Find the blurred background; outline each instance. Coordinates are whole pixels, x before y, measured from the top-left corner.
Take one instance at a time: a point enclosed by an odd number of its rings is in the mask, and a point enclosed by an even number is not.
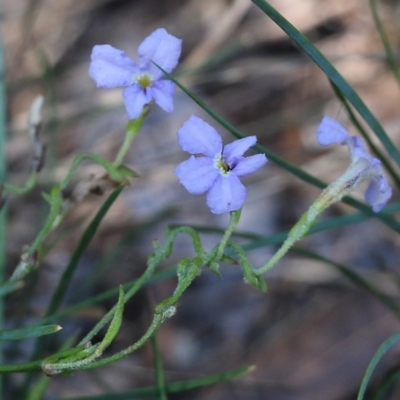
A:
[[[325,114],[337,119],[355,133],[324,74],[291,43],[284,33],[249,0],[2,0],[3,37],[5,49],[9,131],[8,158],[10,183],[23,183],[29,171],[32,149],[26,132],[29,106],[39,93],[45,96],[43,137],[49,147],[39,186],[28,195],[10,198],[7,250],[9,273],[16,264],[24,245],[31,243],[48,212],[40,193],[60,181],[79,152],[90,151],[112,160],[122,142],[127,119],[120,90],[99,90],[87,74],[91,50],[95,44],[110,44],[137,60],[137,49],[142,40],[160,26],[183,41],[183,51],[176,77],[221,115],[247,135],[257,135],[259,143],[295,165],[328,182],[340,175],[350,161],[346,147],[321,148],[316,141],[316,127]],[[249,365],[257,366],[252,373],[224,384],[169,397],[173,399],[204,399],[341,400],[354,399],[368,363],[378,346],[399,328],[399,320],[367,292],[355,286],[328,265],[288,254],[267,276],[269,290],[266,295],[243,283],[240,268],[221,266],[223,280],[205,270],[183,297],[177,314],[160,328],[159,339],[168,382],[199,377]],[[154,106],[126,159],[126,164],[140,174],[117,200],[80,263],[64,307],[71,305],[139,276],[152,249],[151,241],[155,238],[163,242],[166,224],[206,225],[226,228],[229,215],[212,216],[206,205],[204,196],[192,196],[180,185],[172,170],[188,156],[178,146],[175,133],[193,113],[211,123],[228,143],[234,139],[177,88],[174,113],[168,114]],[[366,1],[276,0],[269,2],[310,39],[343,74],[382,123],[395,143],[400,144],[400,90],[385,63],[385,54]],[[400,277],[398,240],[394,233],[374,218],[361,223],[317,234],[304,239],[300,245],[354,269],[397,299]],[[320,192],[271,163],[244,180],[248,193],[238,230],[266,236],[290,228]],[[28,300],[23,290],[7,299],[7,328],[20,327],[43,315],[55,287],[83,231],[106,197],[90,195],[76,204],[59,231],[47,241],[54,246],[39,271],[28,283],[35,296]],[[130,390],[155,383],[151,347],[146,348],[112,365],[97,370],[52,378],[46,399],[62,399]],[[126,305],[123,328],[109,353],[125,348],[139,338],[149,324],[151,306],[172,293],[176,283],[173,277],[144,289]],[[72,333],[82,337],[115,302],[114,298],[58,322],[64,329],[47,342],[48,353],[58,348]],[[399,48],[399,1],[378,1],[379,12],[396,54]],[[373,379],[375,385],[400,364],[399,350],[394,349],[384,358]],[[163,263],[165,267],[173,266],[180,257],[194,255],[189,241],[179,237],[170,260]],[[32,352],[32,342],[6,348],[9,360],[26,361]],[[88,162],[79,168],[75,182],[88,182],[103,171]],[[270,247],[248,253],[255,266],[262,266],[275,249]],[[324,213],[321,219],[353,212],[352,208],[340,203]],[[23,375],[7,376],[7,391],[13,399]],[[203,235],[206,249],[218,243],[220,235]],[[362,198],[362,189],[354,197]]]

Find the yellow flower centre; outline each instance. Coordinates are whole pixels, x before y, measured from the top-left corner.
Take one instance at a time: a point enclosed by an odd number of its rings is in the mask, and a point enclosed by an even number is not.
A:
[[[151,85],[152,83],[152,78],[149,74],[145,73],[143,73],[135,76],[134,80],[139,84],[140,84],[143,89],[145,89]]]
[[[219,169],[222,175],[228,175],[228,174],[231,169],[229,165],[225,163],[223,159],[222,158],[221,154],[220,154],[215,157],[214,166],[215,168]]]

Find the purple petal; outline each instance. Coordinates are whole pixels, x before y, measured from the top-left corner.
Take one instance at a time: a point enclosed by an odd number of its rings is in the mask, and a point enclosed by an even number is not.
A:
[[[385,206],[387,202],[390,198],[392,194],[392,190],[385,177],[381,174],[372,179],[365,192],[365,199],[372,207],[374,212],[378,212]]]
[[[219,175],[210,189],[207,194],[207,203],[212,213],[217,214],[238,210],[243,207],[246,195],[246,189],[242,184],[237,176],[232,173],[226,176]]]
[[[225,162],[229,165],[233,162],[235,158],[241,157],[244,153],[247,150],[257,142],[256,136],[248,136],[250,137],[243,138],[235,141],[225,146],[223,152],[223,158]]]
[[[208,157],[213,158],[222,151],[222,139],[216,130],[211,126],[201,119],[195,116],[191,116],[184,124],[177,134],[179,143],[183,150],[191,154],[203,154]]]
[[[123,94],[126,110],[130,119],[135,119],[139,117],[142,112],[144,105],[149,103],[152,99],[152,95],[151,88],[144,90],[142,88],[139,84],[134,84],[124,89]]]
[[[346,129],[339,123],[333,119],[329,117],[325,116],[319,126],[317,132],[317,140],[320,145],[327,145],[335,143],[340,143],[347,139],[349,135],[348,134]]]
[[[140,59],[140,65],[142,70],[146,70],[154,77],[154,81],[160,78],[164,75],[150,60],[152,60],[166,71],[171,72],[176,67],[181,51],[182,40],[175,37],[167,33],[166,29],[159,28],[147,37],[140,45],[138,51]]]
[[[127,87],[133,83],[133,76],[139,70],[134,61],[127,56],[124,52],[109,45],[95,45],[92,51],[90,67],[89,68],[89,75],[96,83],[99,88]]]
[[[213,163],[212,159],[205,157],[201,157],[197,158],[192,155],[189,159],[179,164],[173,172],[178,176],[181,184],[192,194],[201,194],[207,191],[213,184],[219,173],[217,169],[213,167]]]
[[[173,96],[175,85],[172,81],[163,80],[159,80],[154,82],[152,86],[152,91],[155,102],[164,110],[167,112],[173,112]]]
[[[237,163],[237,164],[232,171],[235,175],[240,176],[242,176],[250,174],[254,172],[258,169],[260,168],[268,162],[267,158],[262,154],[258,154],[256,155],[244,158]]]
[[[352,160],[353,162],[357,161],[361,157],[365,158],[371,162],[372,163],[374,159],[380,163],[377,159],[372,157],[366,150],[364,146],[364,144],[360,137],[356,136],[349,136],[345,141],[349,148],[351,153]]]

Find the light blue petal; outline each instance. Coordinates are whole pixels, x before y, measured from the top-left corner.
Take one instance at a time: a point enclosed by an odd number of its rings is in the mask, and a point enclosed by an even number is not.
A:
[[[392,189],[381,171],[381,173],[372,179],[365,192],[365,199],[372,207],[374,212],[378,212],[385,206],[387,202],[390,198],[392,194]]]
[[[167,33],[166,29],[159,28],[147,37],[141,44],[138,50],[140,61],[140,68],[150,73],[154,78],[154,80],[160,79],[164,74],[149,60],[153,61],[157,64],[162,67],[165,71],[170,72],[176,67],[181,53],[182,40],[175,37]]]
[[[223,158],[226,163],[231,166],[235,161],[236,158],[243,156],[244,152],[246,151],[257,142],[256,136],[248,136],[250,137],[243,138],[235,141],[225,146],[223,152]]]
[[[124,52],[109,45],[95,45],[92,51],[89,72],[90,77],[96,82],[97,86],[102,88],[125,87],[131,85],[133,81],[134,74],[139,71],[137,66],[134,61],[127,56]]]
[[[174,171],[183,186],[192,194],[201,194],[207,191],[213,184],[219,173],[217,169],[213,167],[213,162],[210,158],[202,157],[197,158],[192,155],[189,159],[179,164]]]
[[[335,120],[329,117],[325,116],[319,126],[317,130],[317,140],[320,145],[329,145],[335,143],[340,143],[347,139],[349,135],[348,134],[346,129],[339,123]]]
[[[144,105],[149,103],[152,99],[152,95],[151,88],[144,90],[142,88],[139,84],[134,84],[124,89],[123,94],[126,110],[130,119],[135,119],[139,117],[142,112]]]
[[[244,203],[246,195],[246,189],[242,184],[237,176],[232,173],[226,176],[219,175],[210,189],[207,194],[207,203],[212,213],[217,214],[233,211],[241,209]]]
[[[155,102],[164,110],[167,112],[173,112],[173,96],[175,85],[172,81],[163,80],[159,80],[154,82],[152,86],[152,91]]]
[[[222,150],[222,139],[216,130],[211,126],[201,119],[195,116],[191,116],[184,124],[177,134],[179,143],[183,150],[191,154],[203,154],[210,158],[214,158],[216,154],[220,154]]]
[[[345,141],[345,142],[348,146],[350,150],[352,159],[352,162],[356,162],[359,158],[365,158],[372,164],[377,162],[380,163],[379,160],[371,156],[365,148],[364,144],[361,138],[357,136],[348,136],[348,137]]]
[[[267,159],[264,154],[258,154],[256,155],[244,158],[240,161],[237,164],[231,172],[238,176],[242,176],[250,174],[254,172],[266,164],[268,160]]]

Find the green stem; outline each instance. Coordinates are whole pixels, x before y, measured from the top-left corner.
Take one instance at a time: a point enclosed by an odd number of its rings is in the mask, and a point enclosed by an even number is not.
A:
[[[65,178],[61,181],[60,185],[60,189],[63,190],[65,189],[72,178],[77,168],[79,167],[80,163],[87,159],[91,160],[99,164],[105,168],[109,174],[111,178],[116,181],[120,181],[122,175],[118,171],[115,165],[106,160],[100,156],[92,153],[83,153],[76,157],[73,162],[69,171]]]
[[[152,323],[144,335],[135,343],[123,350],[111,356],[89,364],[77,365],[77,369],[92,369],[112,363],[134,352],[143,346],[154,334],[158,328],[166,319],[171,317],[176,311],[176,304],[183,293],[190,285],[197,276],[203,264],[204,260],[197,258],[191,261],[187,267],[188,271],[184,279],[183,279],[178,282],[178,286],[172,296],[166,299],[160,304],[156,306],[156,308]],[[67,368],[70,366],[66,365],[64,366]]]
[[[35,171],[30,174],[25,183],[23,186],[17,186],[9,184],[4,184],[4,187],[5,191],[16,194],[20,195],[25,194],[31,190],[36,185],[38,177],[38,175],[36,171]]]
[[[387,158],[379,149],[370,138],[366,131],[358,120],[355,114],[349,104],[348,101],[334,83],[330,81],[331,85],[337,96],[342,103],[344,107],[345,107],[351,121],[360,133],[372,151],[382,163],[388,173],[396,184],[399,189],[400,187],[400,178],[398,174],[392,166]]]
[[[346,171],[326,188],[302,216],[289,232],[288,237],[279,249],[267,263],[262,267],[254,271],[257,276],[262,275],[273,267],[289,250],[295,243],[305,237],[315,222],[317,218],[326,208],[339,201],[346,195],[352,191],[362,180],[362,172],[364,165],[359,163],[355,163],[350,165]]]
[[[36,371],[40,371],[41,369],[41,365],[42,361],[41,360],[20,364],[4,365],[0,365],[0,374],[10,373],[25,372]]]
[[[141,115],[136,119],[129,121],[126,128],[126,132],[124,141],[119,151],[113,164],[115,167],[119,167],[122,163],[131,145],[133,140],[139,132],[142,125],[149,111],[149,107],[146,105]]]
[[[241,208],[240,210],[234,211],[230,213],[230,223],[222,238],[218,247],[217,253],[215,259],[218,262],[222,258],[224,250],[226,247],[227,243],[240,219],[241,213]]]
[[[152,342],[153,354],[155,366],[155,371],[157,387],[159,391],[159,400],[167,400],[166,385],[163,366],[161,351],[160,350],[158,338],[157,333],[152,336]]]

